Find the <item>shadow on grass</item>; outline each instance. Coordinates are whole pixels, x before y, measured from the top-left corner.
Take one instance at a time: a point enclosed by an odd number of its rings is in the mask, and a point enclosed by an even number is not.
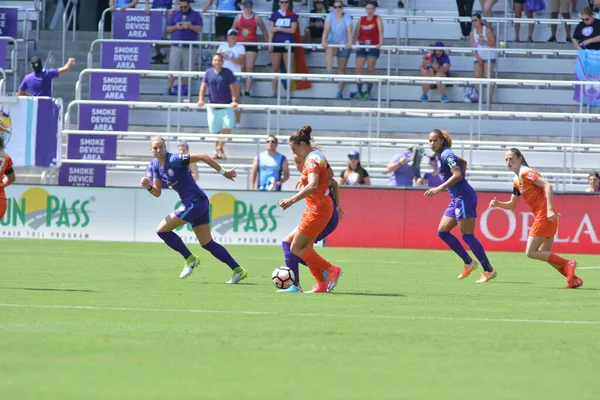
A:
[[[492,285],[501,284],[515,284],[530,285],[534,283],[532,282],[514,281],[499,281],[493,280],[495,281],[491,282]]]
[[[73,292],[92,293],[96,293],[98,292],[94,290],[82,289],[71,289],[49,288],[39,288],[17,287],[2,287],[2,289],[15,290],[41,291],[46,291],[67,292]]]
[[[382,297],[405,297],[405,295],[397,293],[376,293],[354,292],[339,292],[335,291],[330,294],[337,295],[358,296],[363,296]]]
[[[259,285],[257,283],[245,282],[241,282],[237,284],[233,285],[234,284],[227,284],[224,282],[195,282],[191,283],[187,283],[190,284],[209,285],[218,285],[245,286],[255,286]]]

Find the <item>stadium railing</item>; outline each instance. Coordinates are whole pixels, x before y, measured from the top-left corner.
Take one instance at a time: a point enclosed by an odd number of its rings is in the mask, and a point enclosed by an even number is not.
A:
[[[77,17],[77,4],[80,0],[68,0],[63,13],[63,17],[62,19],[63,23],[62,30],[62,58],[61,58],[63,66],[66,61],[66,45],[67,31],[70,25],[71,26],[72,32],[72,39],[73,43],[76,39]]]
[[[10,68],[4,69],[2,74],[13,74],[13,91],[16,92],[17,88],[18,81],[17,76],[18,48],[18,44],[19,40],[12,37],[0,36],[0,40],[5,40],[13,44],[14,48],[11,50],[10,63]],[[6,78],[4,76],[5,82],[6,86]],[[25,44],[25,50],[27,47]]]

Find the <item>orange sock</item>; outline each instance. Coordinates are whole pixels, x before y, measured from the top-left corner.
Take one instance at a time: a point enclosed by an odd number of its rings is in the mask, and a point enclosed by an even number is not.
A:
[[[318,282],[324,282],[325,280],[323,275],[322,270],[328,271],[332,265],[315,252],[313,248],[309,247],[308,249],[304,251],[302,255],[302,259],[307,263],[310,270],[313,275]]]
[[[319,282],[326,282],[325,278],[324,277],[323,270],[314,266],[315,265],[308,264],[308,267],[311,273],[318,283]]]
[[[551,264],[562,266],[564,267],[568,262],[569,261],[559,256],[554,253],[550,253],[547,262]]]
[[[565,277],[567,277],[567,274],[564,268],[565,267],[559,267],[561,268],[556,268],[559,273]]]

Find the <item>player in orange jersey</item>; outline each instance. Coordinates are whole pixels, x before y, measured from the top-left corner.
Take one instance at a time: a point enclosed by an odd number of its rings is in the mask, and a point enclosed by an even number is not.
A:
[[[13,162],[9,155],[4,153],[5,139],[4,133],[7,133],[8,128],[0,122],[0,220],[2,219],[7,209],[7,198],[4,189],[15,181],[16,177],[13,168]]]
[[[297,194],[290,198],[280,200],[279,205],[284,210],[301,200],[306,198],[306,207],[300,224],[292,239],[291,250],[293,254],[303,259],[318,283],[308,293],[324,293],[334,290],[342,273],[342,269],[332,265],[315,252],[313,245],[316,238],[327,226],[333,214],[334,206],[329,194],[329,184],[328,163],[322,152],[311,145],[311,126],[306,125],[291,135],[289,141],[294,156],[305,160],[301,178],[302,188]],[[329,283],[324,279],[323,270],[328,272]]]
[[[528,165],[520,150],[516,148],[511,148],[506,152],[505,157],[506,164],[509,170],[513,171],[516,175],[513,181],[513,194],[508,202],[500,202],[495,198],[490,201],[489,208],[495,207],[513,211],[521,195],[530,207],[535,217],[533,225],[530,230],[525,254],[530,258],[547,262],[566,278],[568,283],[564,288],[576,288],[583,285],[583,280],[575,275],[576,260],[567,260],[551,252],[554,239],[558,226],[558,219],[557,212],[553,206],[553,194],[552,185]]]

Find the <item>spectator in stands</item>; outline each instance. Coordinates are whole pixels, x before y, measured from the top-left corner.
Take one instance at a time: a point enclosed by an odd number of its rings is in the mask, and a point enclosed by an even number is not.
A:
[[[573,35],[572,42],[578,50],[584,49],[589,50],[600,50],[600,21],[596,20],[594,16],[594,12],[588,6],[582,10],[581,15],[582,21],[577,26]]]
[[[413,180],[416,180],[420,178],[420,171],[419,166],[420,162],[412,165],[410,164],[412,152],[408,150],[394,156],[387,167],[386,172],[390,173],[389,186],[400,187],[413,186]]]
[[[458,9],[459,17],[471,17],[474,1],[475,0],[456,0]],[[461,40],[468,40],[471,30],[471,22],[460,22],[461,31],[462,33]]]
[[[492,17],[493,15],[492,9],[494,5],[499,1],[497,0],[479,0],[481,5],[482,11],[483,16],[488,17]]]
[[[21,96],[31,95],[35,97],[45,96],[52,97],[52,80],[65,73],[70,71],[72,66],[75,64],[75,58],[70,58],[64,66],[58,69],[43,69],[43,65],[41,59],[35,56],[30,59],[30,65],[34,71],[24,77],[18,89],[18,95]]]
[[[223,56],[224,62],[223,67],[231,70],[234,74],[238,74],[242,71],[242,67],[245,63],[246,52],[245,47],[241,44],[237,43],[238,31],[234,29],[230,29],[227,33],[227,42],[220,45],[217,51],[219,53]],[[232,93],[234,98],[238,99],[238,104],[241,103],[241,94],[243,83],[242,77],[238,75],[235,80]],[[241,110],[237,109],[235,110],[236,122],[235,127],[239,128],[240,126]]]
[[[421,64],[420,69],[422,76],[435,77],[449,77],[450,59],[443,49],[433,51],[431,50],[426,53]],[[441,102],[448,104],[449,100],[446,94],[446,84],[421,84],[423,93],[419,101],[428,101],[428,91],[433,88],[437,87],[441,95]],[[445,43],[438,41],[432,47],[445,47]]]
[[[481,15],[476,13],[472,15],[472,20],[473,28],[470,37],[470,43],[472,48],[487,49],[492,49],[496,47],[496,38],[491,26],[483,23]],[[494,68],[496,63],[497,51],[487,51],[479,50],[475,52],[474,61],[474,78],[494,77]],[[493,103],[493,85],[489,85],[489,104]],[[475,91],[479,90],[478,85],[475,85]]]
[[[534,17],[533,12],[527,10],[526,4],[526,0],[514,0],[513,6],[515,14],[515,18],[521,18],[523,13],[524,7],[526,12],[526,17],[530,19]],[[528,37],[527,42],[533,42],[533,35],[535,24],[528,24]],[[515,42],[520,42],[520,30],[521,24],[515,22]],[[552,27],[556,27],[556,25],[552,25]]]
[[[225,39],[227,31],[232,27],[234,18],[236,17],[236,13],[223,13],[217,15],[215,19],[215,34],[218,41]],[[217,0],[217,10],[226,11],[239,11],[240,9],[239,5],[241,1],[237,0]],[[203,13],[207,13],[214,0],[208,0],[203,10]]]
[[[289,9],[291,0],[279,0],[279,11],[273,12],[269,19],[270,23],[269,38],[269,43],[286,43],[284,42],[294,43],[295,34],[298,28],[298,16]],[[293,47],[288,61],[288,51],[286,46],[282,45],[269,46],[271,57],[272,72],[277,73],[281,72],[281,64],[283,60],[284,69],[287,71],[288,65],[295,66],[295,57]],[[273,96],[277,96],[277,79],[272,79],[272,86]]]
[[[238,99],[231,94],[235,91],[235,77],[231,70],[223,67],[223,58],[222,54],[218,53],[212,57],[212,63],[213,67],[206,70],[201,85],[199,96],[198,106],[203,107],[205,103],[204,98],[208,88],[210,104],[231,105],[231,107],[214,108],[210,106],[207,110],[207,114],[209,133],[214,134],[230,134],[234,124],[234,108],[237,108],[237,104]],[[226,158],[223,148],[225,143],[224,141],[216,141],[215,158],[220,159]]]
[[[232,29],[238,30],[238,42],[243,44],[246,50],[245,65],[241,66],[244,72],[254,72],[254,68],[259,50],[259,47],[255,44],[251,44],[258,42],[257,28],[261,28],[264,38],[268,38],[268,32],[261,17],[256,15],[253,11],[253,0],[244,0],[243,5],[243,13],[237,15],[233,22]],[[250,92],[252,85],[252,77],[246,77],[244,96],[250,96]]]
[[[314,8],[309,12],[312,14],[322,14],[322,17],[309,17],[309,25],[305,29],[305,43],[309,44],[313,43],[315,39],[322,40],[324,25],[327,13],[327,9],[324,5],[324,0],[314,0]],[[311,52],[311,49],[305,49],[305,52]]]
[[[203,26],[203,21],[200,13],[192,9],[189,0],[179,0],[180,10],[173,12],[167,23],[167,33],[171,33],[171,40],[178,41],[198,41],[198,34],[202,32]],[[174,71],[191,71],[194,67],[198,52],[198,45],[172,44],[169,57],[169,70]],[[178,87],[174,87],[175,76],[168,77],[168,85],[167,94],[174,95],[178,94]],[[187,96],[188,92],[188,78],[182,78],[181,95]]]
[[[348,155],[348,161],[346,169],[342,171],[338,180],[338,185],[371,185],[371,180],[367,171],[361,166],[360,159],[360,154],[356,151],[351,151]]]
[[[337,54],[338,74],[342,75],[346,73],[346,67],[351,53],[352,41],[352,23],[351,16],[344,12],[344,3],[340,0],[336,0],[333,4],[334,11],[330,12],[327,16],[325,22],[322,37],[322,47],[326,49],[326,73],[331,75],[333,68],[333,59]],[[344,82],[338,82],[338,90],[336,96],[337,99],[343,99]],[[337,48],[329,47],[329,45],[344,45],[346,48]]]
[[[424,174],[423,178],[418,178],[416,183],[418,187],[419,186],[437,187],[443,183],[443,179],[439,172],[437,167],[437,163],[435,154],[433,154],[428,157],[429,159],[429,164],[432,170]]]
[[[199,181],[199,172],[198,167],[196,163],[190,163],[188,166],[188,170],[189,169],[191,174],[195,181]],[[186,142],[180,142],[178,145],[178,153],[184,155],[190,154],[189,153],[189,144]]]
[[[375,48],[361,48],[357,50],[356,61],[356,75],[363,75],[365,62],[367,62],[367,75],[374,75],[375,71],[375,66],[380,54],[380,49],[384,41],[383,30],[383,23],[381,19],[375,12],[379,4],[375,1],[369,1],[365,7],[367,15],[361,17],[354,31],[354,41],[359,45],[368,45],[375,46]],[[363,84],[359,81],[357,84],[358,91],[350,94],[350,98],[361,100],[370,100],[373,83],[367,83],[367,91],[363,93],[362,88]]]
[[[599,12],[600,10],[600,0],[588,0],[588,7],[594,12]],[[576,0],[573,0],[575,4],[574,3],[572,12],[576,12]]]
[[[163,14],[163,19],[162,17],[163,24],[162,35],[161,39],[166,40],[170,39],[170,35],[167,35],[166,30],[166,21],[171,15],[173,11],[173,0],[152,0],[152,7],[150,7],[150,0],[146,0],[145,10],[147,15],[151,15],[152,9],[157,9],[168,10],[167,14]],[[156,55],[152,57],[153,62],[160,64],[162,64],[166,56],[166,49],[170,46],[166,45],[158,45],[158,43],[155,47]]]
[[[588,182],[590,186],[590,187],[585,190],[587,192],[600,192],[600,175],[599,173],[594,171],[594,172],[590,173],[588,177]]]
[[[551,19],[558,19],[559,11],[562,15],[563,19],[568,20],[571,18],[570,11],[570,0],[551,0],[550,3]],[[551,26],[551,36],[547,42],[557,42],[556,36],[558,25],[553,23]],[[565,26],[566,38],[566,43],[572,42],[571,33],[571,26],[567,24],[563,26]],[[530,26],[530,32],[534,29],[532,23]],[[528,18],[532,18],[532,14],[528,13]]]
[[[254,159],[250,177],[250,190],[273,191],[281,191],[282,184],[289,179],[289,164],[287,158],[282,154],[277,152],[278,140],[275,136],[269,135],[266,140],[266,150],[258,154]]]
[[[111,12],[113,12],[117,10],[124,11],[129,8],[135,8],[138,3],[139,0],[110,0],[109,5]]]

